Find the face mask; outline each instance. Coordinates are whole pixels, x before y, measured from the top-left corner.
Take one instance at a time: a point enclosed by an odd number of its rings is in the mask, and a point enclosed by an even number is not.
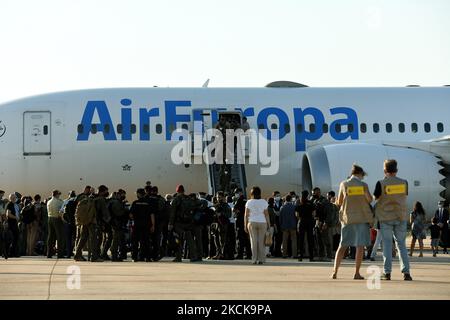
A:
[[[277,201],[281,200],[280,199],[279,195],[278,197],[277,195],[274,199]]]
[[[297,199],[294,197],[293,199],[292,197],[292,202],[296,202]]]

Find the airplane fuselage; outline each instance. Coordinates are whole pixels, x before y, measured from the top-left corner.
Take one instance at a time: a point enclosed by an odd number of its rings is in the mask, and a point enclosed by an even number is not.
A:
[[[417,143],[446,136],[450,131],[450,87],[436,88],[257,88],[253,89],[169,88],[103,89],[55,93],[17,100],[0,106],[0,144],[1,148],[0,169],[0,189],[28,194],[40,193],[47,196],[55,188],[65,191],[80,190],[86,185],[108,185],[111,191],[122,187],[131,194],[148,180],[157,185],[162,193],[173,193],[177,184],[184,184],[188,192],[207,191],[208,179],[204,164],[174,165],[171,159],[171,151],[178,142],[170,139],[175,128],[184,128],[192,132],[194,120],[208,122],[208,127],[214,126],[221,111],[234,111],[247,118],[251,128],[276,130],[279,135],[280,158],[278,173],[269,177],[260,174],[261,164],[246,164],[245,169],[248,186],[259,185],[267,196],[276,189],[283,193],[293,190],[298,192],[306,187],[302,173],[305,156],[312,148],[334,145],[350,145],[352,151],[352,144],[388,145],[405,149],[404,143]],[[337,191],[338,181],[346,177],[353,162],[364,164],[367,154],[360,154],[355,146],[355,151],[346,152],[340,173],[330,179],[330,185],[320,185]],[[382,162],[376,168],[372,163],[368,169],[370,186],[374,189],[374,181],[383,178]],[[426,200],[431,209],[443,188],[442,183],[432,190],[434,196]],[[414,181],[411,188],[414,196],[414,182],[420,186],[422,168],[415,168],[418,177],[403,177]],[[430,152],[431,159],[438,155],[445,164],[449,152],[445,144],[440,155]],[[399,159],[399,176],[408,165],[407,159]],[[415,172],[414,168],[403,172]]]

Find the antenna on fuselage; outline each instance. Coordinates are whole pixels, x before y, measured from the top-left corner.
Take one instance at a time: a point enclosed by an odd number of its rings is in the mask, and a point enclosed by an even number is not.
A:
[[[201,86],[205,88],[208,87],[210,79],[207,79],[203,85]]]

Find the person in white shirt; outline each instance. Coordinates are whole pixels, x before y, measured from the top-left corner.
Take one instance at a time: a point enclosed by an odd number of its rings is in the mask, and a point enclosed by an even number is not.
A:
[[[253,264],[264,264],[266,255],[265,252],[265,239],[266,233],[270,227],[270,223],[268,211],[268,205],[267,201],[261,198],[261,189],[255,185],[251,190],[251,199],[246,202],[246,206],[244,219],[245,231],[250,234]]]
[[[57,256],[59,258],[65,258],[65,244],[64,227],[61,210],[63,206],[64,202],[60,198],[61,192],[55,189],[52,193],[52,198],[48,201],[47,205],[48,217],[48,228],[47,251],[47,258],[52,258],[54,251],[55,241],[57,244],[57,249],[58,247]]]

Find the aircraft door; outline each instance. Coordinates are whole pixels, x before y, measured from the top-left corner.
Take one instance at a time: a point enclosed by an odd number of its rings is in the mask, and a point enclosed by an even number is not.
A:
[[[37,112],[33,111],[26,111],[23,116],[24,130],[23,134],[24,134],[23,154],[26,156],[39,155],[51,155],[51,132],[50,128],[51,122],[51,113],[48,111],[42,111]]]

